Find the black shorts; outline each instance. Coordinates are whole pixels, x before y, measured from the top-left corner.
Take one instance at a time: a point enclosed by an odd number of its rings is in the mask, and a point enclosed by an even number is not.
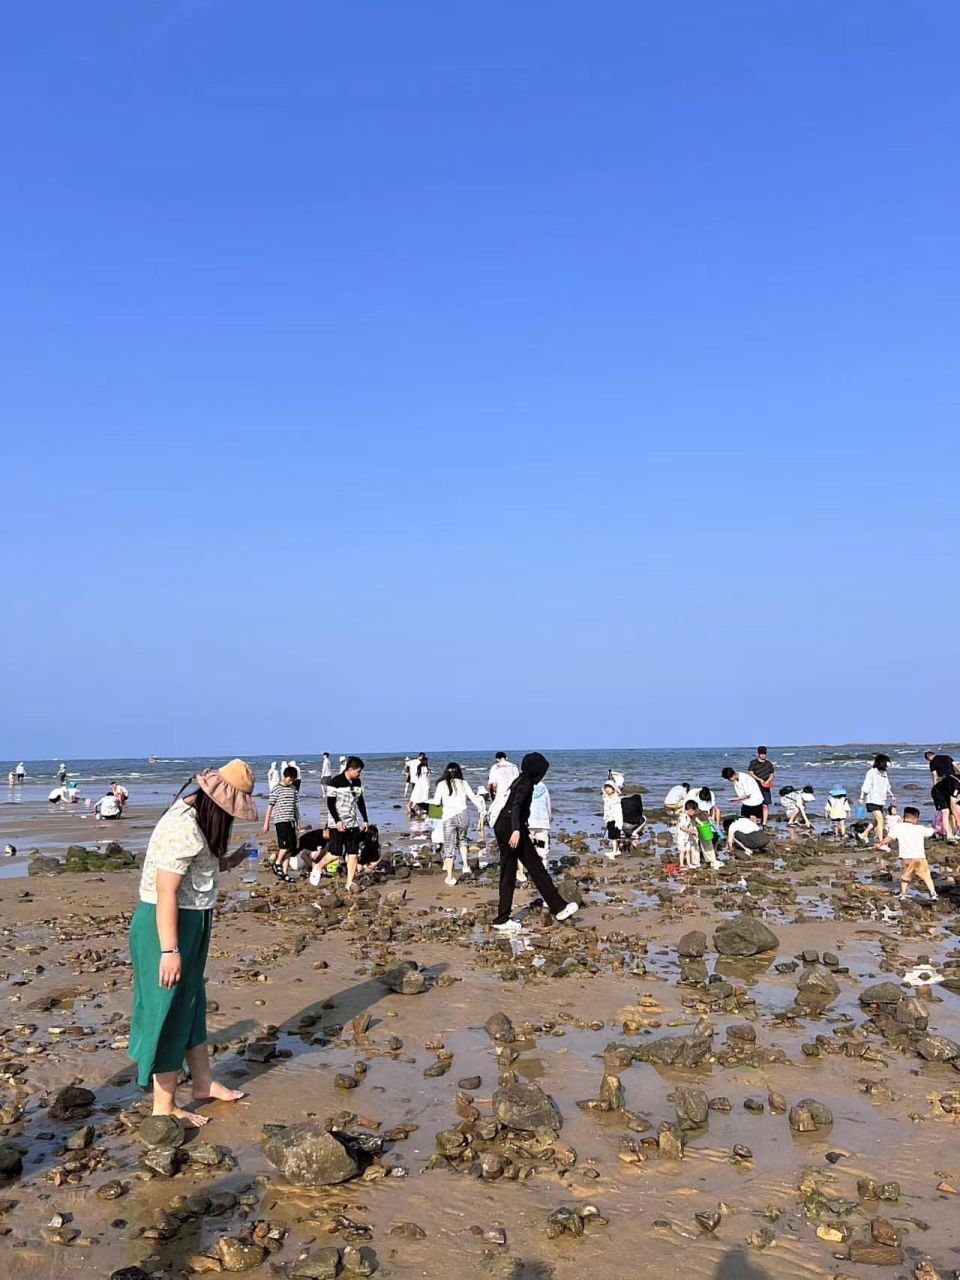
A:
[[[762,819],[762,815],[763,805],[752,805],[742,804],[740,816],[753,819]]]
[[[960,782],[954,777],[942,778],[933,786],[931,794],[937,810],[942,811],[950,810],[951,805],[951,798],[956,798],[960,792]]]
[[[884,806],[879,804],[866,804],[865,808],[868,813],[884,812]]]
[[[275,830],[278,847],[283,851],[294,852],[297,848],[297,837],[295,823],[287,821],[282,821],[275,824]]]
[[[769,808],[772,807],[772,798],[771,789],[761,785],[761,791],[763,798],[763,804]]]
[[[330,833],[328,852],[337,857],[359,856],[362,833],[359,828],[349,828],[342,832],[334,827]]]

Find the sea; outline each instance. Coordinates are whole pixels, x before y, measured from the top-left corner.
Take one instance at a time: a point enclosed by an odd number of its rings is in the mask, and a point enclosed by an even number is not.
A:
[[[720,777],[725,765],[745,770],[756,752],[753,747],[544,750],[551,764],[546,780],[550,790],[555,826],[569,830],[593,830],[597,825],[602,783],[612,768],[624,774],[626,787],[642,788],[646,809],[661,807],[667,790],[679,781],[714,789],[722,808],[734,809],[733,788]],[[932,818],[929,769],[923,755],[928,744],[769,745],[770,758],[776,765],[775,793],[782,785],[812,785],[820,802],[833,786],[844,785],[854,805],[865,772],[879,751],[891,756],[891,780],[900,803],[919,803],[926,819]],[[130,806],[166,804],[196,772],[223,763],[219,757],[84,759],[66,761],[69,779],[77,783],[82,800],[95,802],[111,782],[122,782],[130,792]],[[387,829],[407,829],[403,798],[403,754],[361,753],[365,761],[364,786],[371,819]],[[7,772],[15,768],[17,760],[0,761],[0,840],[4,813],[12,817],[16,806],[41,804],[56,784],[59,760],[24,760],[28,775],[24,786],[6,786]],[[428,751],[433,777],[437,779],[448,761],[458,760],[473,787],[485,783],[495,752]],[[320,755],[295,754],[303,775],[302,798],[306,819],[316,822],[320,814]],[[266,777],[273,756],[247,756],[257,778],[255,791],[262,804],[267,792]],[[960,744],[932,744],[957,758]],[[519,764],[523,751],[508,751],[509,758]],[[338,753],[332,753],[333,766],[337,767]]]

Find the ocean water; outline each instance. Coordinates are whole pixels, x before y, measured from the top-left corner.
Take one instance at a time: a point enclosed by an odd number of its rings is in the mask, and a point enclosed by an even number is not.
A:
[[[544,751],[552,764],[546,780],[551,792],[555,826],[588,831],[597,827],[601,785],[611,767],[625,774],[626,785],[643,787],[646,808],[659,808],[668,789],[677,781],[710,786],[727,812],[736,808],[732,787],[720,777],[723,767],[746,768],[754,754],[754,747],[662,748]],[[923,756],[926,744],[878,744],[770,746],[770,757],[777,766],[775,789],[787,784],[814,786],[820,806],[831,786],[844,785],[854,804],[862,778],[878,751],[892,756],[891,779],[899,802],[920,804],[926,819],[932,818],[929,771]],[[119,781],[129,788],[131,805],[167,803],[187,779],[202,769],[222,763],[219,757],[148,760],[127,758],[66,761],[70,779],[77,781],[82,797],[96,801],[111,781]],[[371,819],[388,828],[407,829],[403,806],[402,755],[362,753],[366,763],[364,783]],[[18,761],[0,761],[0,839],[4,813],[13,816],[10,807],[43,803],[55,783],[59,760],[25,761],[28,777],[23,787],[7,787],[6,776]],[[428,752],[435,780],[449,760],[458,760],[473,787],[485,782],[495,753],[446,751]],[[315,822],[319,816],[320,756],[295,756],[304,773],[302,796],[306,817]],[[266,775],[272,756],[246,757],[257,774],[256,792],[262,805],[266,795]],[[960,755],[960,744],[934,744],[956,757]],[[522,750],[507,753],[519,765]]]

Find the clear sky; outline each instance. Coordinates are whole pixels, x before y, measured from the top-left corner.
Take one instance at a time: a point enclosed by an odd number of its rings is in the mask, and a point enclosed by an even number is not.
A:
[[[0,192],[0,354],[5,572],[0,755],[228,752],[352,745],[369,750],[524,743],[576,746],[956,738],[960,119],[960,8],[951,0],[906,5],[885,0],[489,1],[413,0],[15,0],[5,7],[0,76],[4,176]]]

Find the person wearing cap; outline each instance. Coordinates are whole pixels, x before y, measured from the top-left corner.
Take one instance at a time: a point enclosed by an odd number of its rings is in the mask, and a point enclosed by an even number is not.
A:
[[[128,1054],[138,1064],[138,1083],[145,1088],[153,1083],[153,1115],[174,1115],[187,1127],[202,1127],[209,1118],[176,1106],[177,1077],[185,1061],[190,1071],[194,1104],[210,1101],[236,1102],[244,1094],[213,1081],[207,1045],[205,971],[220,872],[232,869],[248,856],[245,846],[231,855],[227,851],[234,820],[255,821],[258,815],[253,799],[254,773],[243,760],[235,760],[195,776],[196,790],[184,798],[177,797],[158,822],[148,844],[140,882],[140,901],[130,925],[130,947],[134,978],[134,998]]]
[[[824,816],[831,824],[833,833],[841,838],[846,837],[846,823],[851,815],[851,807],[845,790],[841,785],[831,788],[825,807]]]

